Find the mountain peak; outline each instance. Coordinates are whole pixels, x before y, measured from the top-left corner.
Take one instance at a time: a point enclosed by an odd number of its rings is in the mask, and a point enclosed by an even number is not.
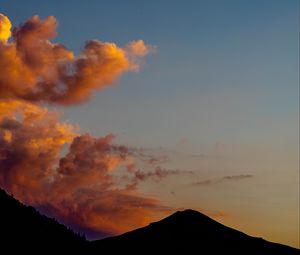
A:
[[[122,251],[127,250],[134,254],[152,254],[156,253],[179,254],[194,254],[196,250],[200,254],[236,254],[251,255],[255,254],[274,255],[297,255],[297,250],[286,246],[269,242],[259,238],[249,236],[237,230],[225,226],[212,219],[200,212],[190,209],[178,211],[159,221],[152,223],[145,227],[128,232],[119,236],[111,237],[105,239],[92,242],[92,250],[117,251],[122,247]]]
[[[191,209],[183,209],[185,210],[181,210],[177,211],[168,217],[176,216],[183,217],[202,217],[209,218],[209,217],[202,213],[198,211]]]
[[[207,226],[208,227],[212,227],[214,228],[218,226],[219,227],[226,227],[212,219],[204,214],[198,211],[190,209],[186,209],[181,211],[177,211],[169,216],[165,218],[160,221],[152,223],[151,225],[156,224],[174,224],[178,227],[179,226],[188,226],[193,229],[196,226],[203,228],[206,224]]]
[[[180,210],[175,212],[174,214],[178,213],[176,214],[180,214],[189,215],[196,214],[200,215],[198,214],[204,215],[200,212],[192,209],[183,209],[185,210]]]

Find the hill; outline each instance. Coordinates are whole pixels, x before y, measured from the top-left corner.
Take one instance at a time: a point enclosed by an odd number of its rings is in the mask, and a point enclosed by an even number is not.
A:
[[[26,254],[41,254],[53,252],[53,253],[58,254],[60,250],[73,252],[81,250],[86,242],[84,237],[74,233],[74,232],[55,220],[42,215],[31,206],[26,206],[7,194],[5,191],[0,189],[0,254],[19,254],[19,251],[23,251]]]
[[[241,232],[225,226],[219,223],[199,212],[191,210],[179,211],[160,221],[152,223],[145,227],[128,232],[121,235],[91,242],[86,241],[84,237],[75,233],[55,220],[42,215],[32,207],[24,205],[0,189],[0,254],[20,254],[20,251],[25,254],[59,254],[62,252],[69,254],[82,254],[86,255],[99,254],[116,254],[120,253],[127,254],[207,254],[256,255],[299,255],[299,249],[294,248],[279,244],[266,241],[261,238],[251,237]]]
[[[241,232],[225,226],[215,221],[199,212],[191,210],[179,211],[160,221],[153,223],[146,227],[131,231],[122,235],[92,242],[91,253],[96,255],[98,250],[114,252],[120,252],[134,254],[206,254],[257,255],[299,255],[299,250],[283,245],[269,242],[260,238],[251,237]]]

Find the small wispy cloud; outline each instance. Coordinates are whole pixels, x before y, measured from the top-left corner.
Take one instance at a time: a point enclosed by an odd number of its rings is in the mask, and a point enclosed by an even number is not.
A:
[[[225,176],[221,179],[226,180],[234,180],[236,181],[244,179],[251,178],[253,177],[253,175],[247,174],[242,174],[240,175]]]
[[[194,185],[208,186],[217,184],[222,183],[226,181],[240,181],[246,179],[253,178],[254,176],[250,174],[241,174],[239,175],[223,176],[224,177],[213,179],[208,179],[200,181],[195,182]]]
[[[207,185],[211,185],[215,183],[215,181],[211,180],[208,179],[208,180],[199,181],[194,183],[196,185],[205,185],[203,186]]]

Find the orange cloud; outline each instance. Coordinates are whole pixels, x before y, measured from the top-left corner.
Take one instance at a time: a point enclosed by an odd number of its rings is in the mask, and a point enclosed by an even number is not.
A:
[[[151,52],[153,47],[145,44],[141,39],[128,44],[125,48],[119,48],[116,44],[103,42],[96,40],[86,42],[83,50],[79,56],[75,56],[73,52],[67,49],[64,45],[57,43],[52,43],[51,39],[55,38],[56,34],[57,22],[53,16],[48,17],[42,21],[38,16],[34,16],[21,25],[13,29],[12,43],[6,43],[10,35],[10,20],[5,16],[1,14],[0,39],[0,98],[8,98],[22,99],[34,102],[43,102],[67,105],[79,103],[89,98],[94,90],[103,88],[110,85],[115,81],[124,73],[130,71],[138,71],[140,64],[140,58]]]
[[[74,127],[67,123],[62,123],[58,121],[57,114],[50,112],[45,108],[19,101],[1,101],[0,103],[0,170],[0,185],[4,188],[18,197],[25,202],[31,203],[38,199],[48,180],[53,174],[53,163],[58,160],[61,149],[66,143],[71,142],[76,135]],[[23,195],[28,193],[28,196]]]
[[[9,19],[4,15],[0,13],[0,43],[6,43],[9,38],[10,38],[11,34],[11,23]]]
[[[18,100],[2,100],[0,104],[0,186],[13,194],[17,198],[26,203],[34,206],[46,213],[79,230],[83,229],[100,234],[117,234],[144,225],[151,216],[165,208],[161,206],[158,200],[140,195],[136,187],[139,181],[143,181],[151,177],[162,178],[174,173],[158,168],[153,172],[143,172],[137,165],[139,160],[127,147],[113,144],[114,135],[109,135],[99,138],[95,138],[88,134],[78,135],[75,127],[67,123],[60,122],[57,113],[51,112],[46,108]],[[128,179],[121,183],[120,176],[126,171]],[[128,172],[128,167],[132,164],[136,166]]]
[[[96,138],[88,134],[80,135],[77,127],[59,120],[59,113],[50,111],[40,103],[69,105],[79,103],[89,98],[93,91],[110,85],[125,72],[139,70],[140,59],[152,51],[153,47],[144,44],[143,40],[135,41],[122,48],[113,43],[106,43],[95,40],[86,42],[83,51],[77,56],[61,44],[50,42],[56,35],[57,20],[52,16],[42,20],[38,16],[34,16],[21,25],[13,29],[11,41],[11,23],[6,16],[0,14],[0,186],[23,202],[34,206],[43,212],[78,230],[84,230],[88,234],[104,235],[120,233],[146,224],[154,213],[167,209],[155,199],[143,196],[137,190],[137,182],[152,178],[163,178],[174,172],[158,168],[159,159],[139,154],[124,146],[113,144],[114,135]],[[145,166],[155,167],[155,171],[145,172]]]
[[[146,46],[143,41],[144,40],[137,40],[132,42],[126,46],[126,51],[130,54],[134,56],[140,57],[144,57],[145,56],[149,53],[154,51],[155,49],[155,47],[151,46]]]

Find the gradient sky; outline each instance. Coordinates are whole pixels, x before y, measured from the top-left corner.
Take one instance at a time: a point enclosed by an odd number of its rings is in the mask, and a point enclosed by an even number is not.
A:
[[[96,136],[103,136],[109,133],[115,134],[117,143],[148,149],[154,153],[167,155],[168,161],[161,163],[164,168],[191,171],[195,174],[174,175],[158,182],[147,182],[140,186],[141,192],[159,199],[165,205],[176,208],[191,208],[203,211],[225,224],[246,232],[251,235],[261,236],[269,240],[299,247],[299,108],[299,2],[295,0],[219,1],[131,1],[42,1],[22,0],[8,1],[0,0],[0,12],[8,16],[13,24],[18,25],[37,13],[42,19],[52,14],[59,21],[58,36],[55,40],[61,42],[78,53],[87,39],[97,39],[114,42],[122,46],[131,40],[142,39],[147,43],[158,46],[156,52],[145,59],[140,72],[125,74],[115,85],[95,94],[88,103],[63,109],[63,119],[80,126],[81,133],[89,132]]]

